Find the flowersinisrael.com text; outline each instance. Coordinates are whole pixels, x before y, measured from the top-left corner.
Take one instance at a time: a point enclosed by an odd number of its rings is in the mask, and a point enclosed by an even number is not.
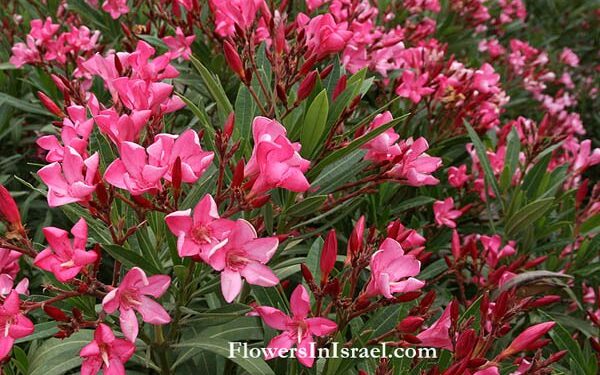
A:
[[[247,359],[250,358],[271,358],[275,357],[288,358],[378,358],[408,358],[431,359],[438,358],[438,352],[436,348],[426,347],[401,347],[389,346],[385,341],[377,346],[357,348],[340,346],[338,342],[333,342],[330,347],[317,348],[315,342],[310,343],[309,347],[292,348],[288,349],[283,348],[257,347],[251,347],[245,342],[229,342],[229,358],[240,357]]]

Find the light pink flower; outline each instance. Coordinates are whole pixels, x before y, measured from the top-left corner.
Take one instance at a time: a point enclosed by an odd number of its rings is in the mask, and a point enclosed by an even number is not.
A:
[[[22,255],[21,253],[4,248],[0,247],[0,274],[4,274],[8,275],[12,278],[16,277],[16,276],[20,269],[19,263],[19,259]]]
[[[491,93],[492,94],[496,94],[501,91],[498,85],[500,79],[500,75],[496,73],[493,67],[490,64],[486,63],[480,68],[473,73],[472,82],[473,88],[479,92],[485,94]]]
[[[43,149],[48,150],[46,157],[46,161],[51,162],[62,161],[64,157],[64,146],[70,146],[80,155],[85,156],[87,152],[88,139],[93,129],[93,119],[87,117],[87,111],[85,107],[74,105],[67,107],[67,112],[68,116],[63,119],[63,125],[61,129],[61,135],[62,145],[54,135],[42,136],[35,142]]]
[[[314,335],[319,337],[328,335],[334,332],[337,328],[337,324],[329,319],[318,317],[308,318],[310,311],[310,299],[307,291],[302,285],[298,285],[291,295],[290,302],[290,309],[293,316],[288,316],[283,312],[273,307],[261,306],[255,308],[256,311],[267,325],[273,328],[284,332],[272,339],[267,347],[273,350],[264,358],[268,360],[274,358],[282,351],[290,349],[295,345],[300,350],[304,350],[305,354],[297,356],[299,362],[303,365],[309,367],[313,366],[316,353],[312,350],[314,346]]]
[[[487,264],[491,267],[496,267],[496,266],[501,258],[509,256],[516,254],[515,245],[516,245],[515,241],[509,241],[505,246],[501,248],[502,238],[498,235],[490,236],[483,235],[479,238],[482,244],[486,255],[486,260]]]
[[[169,287],[171,280],[169,276],[165,275],[156,275],[147,277],[144,271],[138,267],[134,267],[124,276],[118,288],[111,290],[104,298],[102,302],[103,308],[107,313],[112,314],[118,309],[120,313],[119,317],[121,329],[126,338],[132,342],[134,342],[138,334],[139,327],[135,311],[140,313],[144,322],[156,325],[168,324],[172,320],[162,305],[161,305],[149,297],[160,298],[166,291]]]
[[[201,199],[193,210],[193,215],[191,209],[174,212],[166,216],[165,220],[171,232],[178,237],[177,245],[179,256],[183,257],[188,256],[199,256],[203,261],[208,262],[209,257],[217,250],[226,244],[228,235],[235,226],[235,222],[228,219],[221,219],[219,215],[217,206],[211,195],[207,194]]]
[[[306,37],[308,48],[316,54],[318,59],[322,59],[328,55],[340,52],[344,49],[352,36],[352,32],[348,30],[348,22],[337,23],[332,15],[327,13],[315,17],[309,20],[307,16],[297,17],[301,27],[305,27],[306,33]]]
[[[7,357],[11,350],[15,340],[32,334],[34,330],[34,325],[27,317],[20,312],[20,299],[17,291],[12,291],[6,298],[0,308],[0,361],[4,360]]]
[[[135,345],[127,340],[116,338],[113,332],[107,325],[100,323],[96,329],[93,341],[82,348],[79,354],[83,359],[81,370],[81,375],[96,375],[101,369],[105,375],[126,375],[124,364],[134,355],[136,349]]]
[[[449,334],[449,329],[451,325],[450,311],[453,301],[446,308],[438,320],[435,322],[428,328],[417,335],[417,338],[421,340],[420,345],[426,347],[434,347],[443,349],[452,350],[452,343]]]
[[[194,183],[201,177],[212,162],[215,153],[202,150],[198,134],[193,129],[188,129],[182,135],[160,134],[155,136],[154,143],[147,148],[149,164],[168,167],[163,178],[172,182],[172,170],[177,158],[181,159],[181,181],[188,183]]]
[[[59,30],[60,26],[59,24],[52,24],[52,17],[47,17],[46,20],[36,19],[32,20],[30,24],[31,28],[29,35],[36,39],[36,44],[41,45],[46,41],[50,40],[54,35]]]
[[[27,35],[25,43],[20,42],[13,45],[11,49],[12,54],[9,60],[9,62],[18,68],[20,68],[25,65],[36,62],[40,60],[40,54],[35,43],[35,39],[31,36]]]
[[[185,36],[181,28],[177,27],[175,34],[175,36],[166,36],[162,39],[169,49],[171,59],[183,58],[185,60],[189,60],[192,52],[190,47],[195,39],[195,35]]]
[[[43,232],[48,242],[49,246],[37,255],[33,263],[42,269],[53,273],[56,278],[61,282],[66,282],[76,277],[84,266],[94,263],[97,259],[97,253],[93,251],[85,251],[88,233],[88,229],[86,221],[82,218],[72,227],[71,232],[74,237],[72,241],[69,239],[69,235],[67,231],[53,227],[47,227],[43,228]]]
[[[429,146],[425,138],[421,137],[414,141],[412,137],[399,143],[402,154],[393,160],[397,160],[396,165],[387,173],[393,177],[404,180],[404,183],[410,186],[414,186],[435,185],[439,183],[439,180],[430,174],[434,172],[441,166],[442,162],[441,158],[429,156],[426,152]]]
[[[577,151],[576,157],[573,163],[573,170],[578,173],[582,173],[588,168],[600,163],[600,148],[592,149],[591,140],[587,139],[580,143]]]
[[[29,281],[26,277],[20,280],[15,287],[15,279],[7,274],[0,274],[0,296],[4,297],[11,293],[14,289],[18,294],[23,295],[29,295],[29,291],[28,289],[29,285]]]
[[[131,142],[122,142],[119,148],[121,156],[108,166],[103,177],[107,182],[116,187],[127,190],[134,195],[140,195],[146,192],[160,191],[162,189],[161,180],[167,171],[168,166],[163,166],[151,165],[148,161],[148,157],[145,149],[141,146]]]
[[[129,8],[127,5],[127,0],[105,0],[101,8],[106,12],[110,13],[111,17],[115,19],[119,18],[120,16],[129,12]]]
[[[250,194],[259,194],[278,187],[297,192],[304,192],[311,186],[304,175],[311,163],[300,156],[299,152],[302,146],[298,143],[291,143],[286,134],[286,130],[279,122],[263,117],[255,117],[253,124],[254,147],[252,155],[245,167],[244,173],[246,177],[256,178]]]
[[[380,161],[388,160],[401,153],[400,146],[396,143],[400,136],[391,128],[390,128],[361,147],[369,151],[365,156],[365,160]],[[393,119],[392,114],[388,111],[387,111],[376,116],[370,125],[367,131],[372,131],[377,128],[392,121]]]
[[[242,30],[247,30],[254,22],[258,11],[267,9],[264,0],[209,0],[209,6],[215,17],[215,33],[222,37],[231,36],[235,34],[235,27],[236,23]]]
[[[381,245],[379,250],[373,254],[370,262],[371,278],[366,288],[366,296],[370,297],[378,295],[382,295],[387,298],[393,298],[395,293],[404,293],[419,290],[426,284],[412,276],[417,276],[420,271],[420,263],[413,255],[405,255],[402,246],[395,240],[390,238],[386,238]]]
[[[456,224],[454,220],[461,216],[463,212],[454,209],[454,201],[452,197],[448,197],[443,201],[437,201],[433,203],[433,208],[436,224],[439,226],[446,226],[450,228],[456,228]]]
[[[221,287],[224,298],[227,302],[231,302],[240,292],[242,285],[242,276],[249,284],[267,287],[276,285],[279,280],[272,270],[265,265],[273,256],[279,243],[277,237],[257,238],[257,234],[253,226],[243,219],[239,219],[235,223],[227,239],[227,243],[215,251],[208,259],[209,265],[221,273]]]
[[[405,70],[402,75],[400,84],[396,90],[396,94],[402,97],[408,98],[414,103],[420,102],[422,97],[431,94],[436,90],[425,86],[428,80],[428,73],[421,74],[417,78],[417,74],[410,70]]]
[[[467,166],[463,164],[457,168],[453,166],[448,169],[448,181],[450,185],[458,189],[463,187],[465,183],[470,179],[467,173]]]
[[[148,110],[135,110],[130,113],[132,114],[123,114],[119,116],[118,112],[115,109],[112,108],[104,110],[94,117],[96,123],[101,132],[107,135],[117,146],[123,141],[137,142],[142,130],[152,115],[152,111]]]
[[[75,202],[84,202],[89,200],[96,187],[95,178],[98,167],[99,157],[97,153],[84,160],[76,150],[68,146],[64,150],[64,155],[62,163],[55,162],[44,167],[39,170],[38,174],[42,180],[48,187],[48,203],[50,207],[55,207]]]
[[[572,50],[568,48],[564,48],[561,53],[560,56],[560,61],[572,67],[577,67],[579,64],[579,58]]]

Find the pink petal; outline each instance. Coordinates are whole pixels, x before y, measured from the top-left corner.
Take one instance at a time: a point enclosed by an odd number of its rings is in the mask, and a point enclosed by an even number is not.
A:
[[[124,335],[129,341],[134,342],[137,337],[139,329],[138,324],[137,318],[133,309],[125,309],[121,308],[120,311],[120,315],[119,320],[121,329]]]
[[[240,273],[226,268],[221,272],[221,288],[223,295],[224,299],[229,303],[231,303],[239,293],[241,289],[242,285],[242,281]]]
[[[141,305],[137,307],[137,311],[142,315],[142,319],[146,322],[152,324],[160,325],[161,324],[166,324],[170,322],[171,318],[162,305],[146,296],[141,296]]]
[[[291,296],[290,301],[290,307],[292,312],[296,318],[304,318],[309,314],[310,310],[310,299],[308,294],[302,283],[296,287]]]
[[[270,268],[264,265],[257,262],[246,264],[246,266],[240,271],[241,276],[244,277],[249,284],[267,287],[275,286],[279,283],[279,279],[277,277]]]
[[[273,307],[265,306],[258,306],[255,310],[260,316],[264,322],[266,324],[270,327],[279,330],[288,330],[288,325],[292,323],[292,321],[289,316],[288,316],[280,310]]]

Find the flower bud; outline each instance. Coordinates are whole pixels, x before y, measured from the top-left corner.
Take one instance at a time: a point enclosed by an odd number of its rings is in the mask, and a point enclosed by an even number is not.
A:
[[[336,85],[333,92],[332,97],[334,101],[335,101],[340,94],[345,91],[345,90],[347,86],[347,77],[348,76],[345,75],[341,76]]]
[[[224,135],[226,139],[228,139],[232,136],[235,125],[235,112],[231,112],[228,117],[224,125]]]
[[[311,272],[307,266],[303,263],[299,266],[301,266],[301,272],[303,277],[308,284],[312,284],[314,282],[314,278]]]
[[[304,76],[312,69],[316,62],[316,56],[314,55],[305,61],[305,62],[301,67],[298,73],[300,76]]]
[[[37,95],[42,104],[53,114],[61,118],[65,117],[65,115],[61,109],[46,95],[42,92],[38,90]]]
[[[244,177],[244,170],[245,164],[243,159],[240,159],[237,163],[234,169],[231,183],[232,187],[238,187],[242,184]]]
[[[579,207],[584,200],[587,195],[588,191],[588,187],[589,179],[585,179],[581,184],[578,189],[576,195],[576,207]]]
[[[180,190],[182,178],[181,162],[181,158],[177,157],[173,165],[172,172],[172,182],[175,192],[178,192]],[[177,193],[175,194],[178,195]]]
[[[397,324],[396,328],[399,332],[406,333],[411,333],[417,330],[422,324],[424,320],[422,317],[410,316],[408,316],[399,323]]]
[[[545,340],[540,340],[540,338],[553,328],[556,323],[554,322],[545,322],[529,327],[516,337],[506,349],[497,358],[502,359],[517,353],[528,350],[536,349],[544,345],[545,345]]]
[[[17,204],[16,203],[6,188],[0,183],[0,218],[4,218],[7,222],[16,227],[22,227],[21,219]]]
[[[331,271],[335,265],[338,250],[338,246],[335,229],[332,229],[328,234],[326,238],[322,249],[320,261],[321,279],[321,285],[325,284],[325,283],[328,278]]]
[[[346,263],[350,263],[356,255],[363,247],[363,242],[365,223],[365,218],[363,214],[359,219],[355,225],[353,230],[348,241],[347,250],[347,256]]]
[[[402,338],[403,338],[403,340],[411,344],[420,344],[421,342],[421,340],[416,336],[409,334],[404,334]]]
[[[225,58],[227,63],[230,67],[241,79],[243,81],[246,79],[245,74],[244,65],[235,47],[231,45],[228,41],[223,41],[224,52]]]
[[[308,74],[300,84],[298,90],[297,98],[297,102],[300,102],[308,97],[314,88],[316,84],[316,78],[318,73],[315,69]]]
[[[457,340],[455,351],[455,356],[458,360],[468,356],[473,350],[477,341],[477,336],[475,330],[470,328],[466,330],[460,334]]]
[[[43,309],[46,314],[51,318],[57,321],[62,322],[69,322],[70,320],[64,312],[58,308],[55,307],[51,305],[43,305]]]

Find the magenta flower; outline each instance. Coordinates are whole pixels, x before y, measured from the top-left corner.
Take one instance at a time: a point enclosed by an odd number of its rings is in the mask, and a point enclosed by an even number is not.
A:
[[[67,146],[64,150],[64,155],[62,163],[56,162],[50,164],[40,169],[38,174],[42,180],[48,187],[48,203],[50,207],[55,207],[75,202],[84,202],[89,200],[95,189],[96,184],[94,181],[98,167],[99,158],[97,153],[84,160],[82,156],[72,147]]]
[[[405,184],[411,186],[435,185],[439,183],[439,180],[430,174],[434,172],[441,166],[442,162],[441,158],[429,156],[426,152],[429,146],[425,138],[421,137],[414,141],[412,137],[399,143],[401,151],[401,155],[396,158],[396,164],[388,173],[393,177],[404,180]]]
[[[88,140],[93,128],[93,119],[87,117],[87,111],[85,107],[73,105],[67,108],[68,117],[64,118],[61,130],[61,138],[63,145],[61,145],[56,136],[52,135],[44,136],[40,137],[36,142],[42,149],[49,150],[45,159],[49,162],[63,161],[64,156],[64,146],[70,146],[80,155],[85,156],[88,144]]]
[[[457,168],[453,166],[448,169],[448,180],[449,184],[457,189],[463,187],[465,183],[470,179],[467,173],[467,166],[463,164]]]
[[[147,148],[149,164],[168,167],[163,178],[172,182],[172,176],[173,166],[178,156],[181,161],[181,181],[188,183],[193,183],[197,181],[211,164],[214,156],[213,152],[203,151],[200,144],[199,136],[194,130],[188,129],[182,135],[160,134],[155,136],[154,143]]]
[[[119,115],[119,114],[115,109],[111,108],[110,109],[104,110],[94,117],[94,119],[100,131],[108,136],[110,140],[118,146],[122,142],[126,141],[135,142],[139,140],[140,133],[150,118],[153,113],[149,110],[135,110],[128,114]]]
[[[129,8],[127,5],[127,0],[105,0],[102,6],[102,8],[105,12],[109,13],[112,18],[115,19],[119,18],[120,16],[129,12]]]
[[[118,288],[112,290],[105,296],[102,302],[103,308],[107,313],[112,314],[118,309],[120,313],[119,317],[121,329],[126,338],[132,342],[134,342],[138,334],[139,329],[135,311],[140,313],[144,322],[156,325],[168,324],[171,320],[169,315],[161,305],[149,297],[159,298],[164,294],[169,287],[171,280],[169,276],[165,275],[156,275],[147,277],[144,271],[138,267],[134,267],[124,276]]]
[[[43,21],[40,19],[35,19],[30,22],[31,29],[29,35],[36,39],[39,45],[43,44],[43,42],[50,40],[54,35],[59,30],[60,26],[59,24],[52,24],[52,17],[48,17]]]
[[[88,344],[82,348],[79,354],[83,359],[81,370],[81,375],[96,375],[101,369],[105,375],[126,375],[124,364],[134,355],[136,349],[135,345],[127,340],[116,338],[113,332],[107,325],[100,323],[94,333],[94,339]]]
[[[278,122],[264,117],[255,117],[253,124],[253,136],[255,144],[252,155],[245,167],[244,173],[245,177],[257,177],[252,187],[251,194],[259,194],[274,188],[279,187],[296,192],[304,192],[311,186],[304,175],[311,163],[300,156],[299,152],[302,146],[298,143],[291,143],[287,136],[285,128]]]
[[[488,93],[495,94],[499,93],[501,90],[498,84],[500,80],[500,75],[496,73],[493,67],[489,64],[485,62],[481,68],[473,73],[472,84],[474,89],[478,91],[479,93],[488,94]]]
[[[486,256],[486,263],[491,267],[496,267],[496,266],[501,258],[509,256],[516,254],[515,245],[516,245],[514,241],[509,241],[505,246],[501,248],[502,238],[498,235],[488,236],[482,235],[480,240],[484,248]]]
[[[82,218],[72,227],[71,232],[74,237],[72,241],[69,239],[69,235],[67,231],[53,227],[47,227],[43,228],[43,232],[49,244],[49,246],[37,255],[33,263],[42,269],[53,273],[56,278],[61,282],[66,282],[76,277],[84,266],[94,263],[97,259],[97,253],[93,251],[86,251],[85,246],[87,241],[88,231],[88,227],[86,221]]]
[[[260,9],[267,9],[263,0],[209,0],[209,6],[215,18],[215,33],[222,37],[233,36],[236,31],[235,25],[237,24],[241,30],[247,30],[254,22],[257,14]]]
[[[27,35],[25,43],[20,42],[13,45],[11,49],[12,54],[9,60],[9,62],[15,66],[15,67],[20,68],[27,64],[33,63],[40,60],[40,54],[35,43],[35,39],[30,35]]]
[[[288,316],[283,312],[273,307],[261,306],[255,308],[256,311],[267,325],[273,328],[284,332],[272,339],[268,345],[271,350],[265,359],[269,360],[281,354],[281,351],[290,349],[295,345],[299,351],[296,354],[299,362],[306,367],[313,367],[315,356],[314,350],[314,335],[319,337],[329,335],[337,329],[337,324],[329,319],[318,317],[308,318],[311,309],[309,296],[304,286],[298,285],[291,295],[290,302],[290,309],[293,316]]]
[[[572,50],[568,48],[564,48],[561,53],[560,56],[560,61],[565,64],[572,67],[577,67],[579,64],[579,58]]]
[[[384,161],[392,159],[395,156],[401,154],[400,146],[396,143],[400,136],[391,128],[390,128],[361,147],[368,151],[364,158],[365,160],[380,161]],[[367,131],[372,131],[377,128],[390,122],[393,120],[392,114],[388,111],[387,111],[376,116],[370,125]]]
[[[257,238],[257,234],[253,226],[243,219],[238,219],[228,236],[226,244],[214,251],[208,260],[209,265],[221,273],[221,287],[224,298],[227,302],[231,302],[240,292],[242,285],[242,276],[249,284],[267,287],[276,285],[279,280],[272,270],[265,265],[273,256],[279,244],[277,237]]]
[[[420,345],[426,347],[434,347],[443,349],[452,350],[452,342],[449,336],[449,329],[451,325],[451,319],[450,312],[453,301],[446,308],[438,320],[434,322],[431,326],[417,335],[417,338],[421,341]]]
[[[34,325],[27,317],[20,312],[20,300],[17,291],[13,290],[6,298],[0,308],[0,361],[4,360],[7,357],[11,350],[15,340],[32,334],[34,330]]]
[[[226,245],[228,235],[235,226],[235,222],[227,219],[221,219],[219,215],[217,206],[211,195],[207,194],[201,199],[193,210],[193,215],[191,209],[174,212],[166,216],[165,220],[171,232],[178,237],[177,247],[179,255],[183,257],[187,256],[200,257],[203,261],[208,262],[209,257],[217,250]]]
[[[414,103],[420,102],[423,96],[426,96],[434,92],[435,90],[431,88],[425,86],[428,80],[428,73],[421,74],[417,78],[417,74],[410,70],[405,70],[402,75],[401,79],[401,83],[396,90],[396,94],[402,97],[408,98]]]
[[[169,49],[171,59],[183,58],[185,60],[189,60],[192,52],[190,47],[195,39],[195,35],[185,36],[181,28],[177,27],[175,34],[175,36],[166,36],[162,39]]]
[[[387,298],[393,298],[393,293],[404,293],[419,290],[426,284],[412,276],[417,276],[420,271],[420,263],[413,255],[405,255],[402,246],[395,240],[390,238],[386,238],[381,245],[379,250],[373,254],[370,262],[371,278],[366,288],[365,293],[367,297],[382,295]]]
[[[153,192],[162,189],[161,180],[167,171],[168,166],[161,166],[153,165],[148,162],[148,156],[145,149],[140,145],[130,142],[122,142],[119,148],[120,152],[120,157],[111,163],[107,168],[104,175],[104,179],[112,185],[119,188],[128,190],[133,195],[140,195],[146,192]]]
[[[16,276],[20,269],[19,263],[19,259],[22,254],[18,252],[7,249],[0,247],[0,274],[6,274],[12,278],[16,277]]]
[[[133,79],[126,77],[121,77],[113,80],[113,84],[121,102],[130,110],[150,110],[154,113],[166,112],[173,112],[164,110],[166,108],[170,108],[171,95],[173,91],[173,86],[169,84],[161,82],[148,82],[142,79]]]
[[[448,197],[443,201],[437,201],[433,203],[433,208],[436,224],[441,227],[445,225],[450,228],[456,228],[456,223],[454,220],[458,218],[462,215],[462,211],[454,209],[454,201],[452,197]]]
[[[328,55],[337,53],[344,50],[348,42],[352,37],[353,33],[348,30],[348,22],[337,23],[331,14],[327,13],[315,17],[311,19],[304,15],[298,17],[299,25],[305,27],[307,44],[310,51],[316,53],[318,59],[322,59]]]

